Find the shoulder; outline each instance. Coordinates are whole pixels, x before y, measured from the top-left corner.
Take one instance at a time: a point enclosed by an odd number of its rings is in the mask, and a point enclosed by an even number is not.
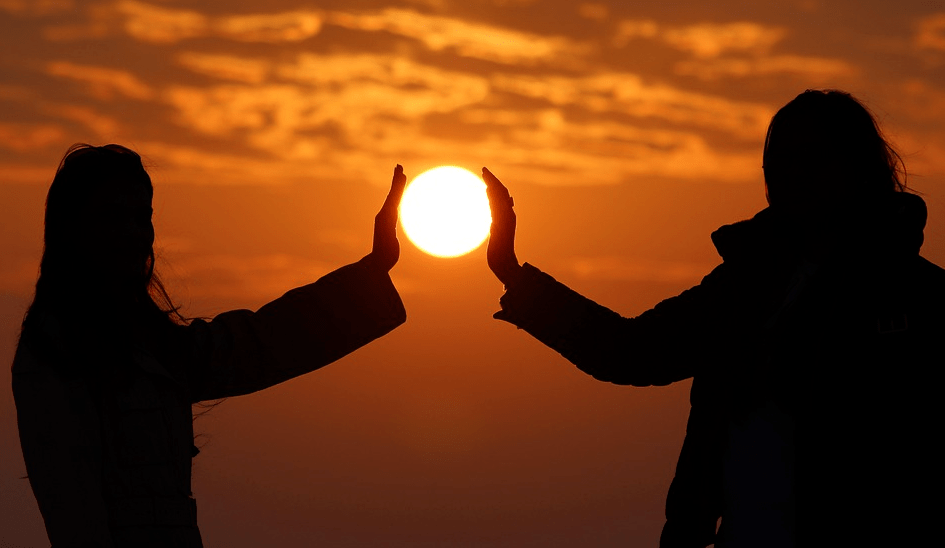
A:
[[[711,234],[712,241],[723,260],[729,262],[733,261],[754,260],[776,256],[789,255],[794,245],[794,240],[786,223],[771,208],[766,208],[749,219],[722,226]]]
[[[907,278],[897,282],[912,287],[913,291],[918,291],[937,301],[945,300],[945,269],[923,257],[917,256],[912,263],[913,267],[907,274]]]

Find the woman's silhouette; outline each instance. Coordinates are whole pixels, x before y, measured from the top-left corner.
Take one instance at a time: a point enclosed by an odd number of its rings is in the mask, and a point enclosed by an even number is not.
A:
[[[395,230],[398,204],[407,180],[397,165],[389,194],[375,221],[373,250],[362,260],[334,271],[314,283],[293,290],[256,311],[238,310],[220,314],[211,321],[184,322],[154,272],[151,181],[137,153],[123,147],[76,145],[64,156],[50,188],[46,202],[45,243],[35,296],[25,318],[12,370],[20,438],[28,475],[53,547],[201,547],[191,486],[191,459],[198,451],[193,444],[192,403],[250,393],[319,368],[385,334],[405,321],[404,307],[387,273],[400,256]]]
[[[942,488],[939,452],[932,449],[941,418],[937,382],[945,323],[945,271],[919,256],[927,210],[920,197],[905,191],[900,159],[883,138],[870,112],[846,92],[807,90],[782,108],[769,123],[763,161],[768,207],[749,220],[720,228],[711,237],[723,261],[698,285],[634,318],[625,318],[577,294],[529,264],[519,265],[514,252],[515,216],[507,189],[484,167],[494,220],[488,253],[489,266],[507,288],[496,317],[519,326],[601,381],[639,386],[662,385],[693,377],[690,417],[675,476],[668,495],[661,547],[734,547],[915,545],[937,535],[937,500]]]

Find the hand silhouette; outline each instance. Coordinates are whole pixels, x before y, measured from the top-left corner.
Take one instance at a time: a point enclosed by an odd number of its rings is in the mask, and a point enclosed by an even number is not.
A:
[[[521,268],[514,252],[514,241],[516,222],[516,216],[513,210],[513,201],[508,190],[487,168],[482,167],[482,176],[486,185],[492,216],[487,256],[488,265],[499,280],[507,287],[513,284],[520,274]]]
[[[398,209],[406,184],[406,180],[402,166],[398,164],[395,168],[390,190],[382,207],[375,218],[373,248],[368,257],[379,268],[388,271],[394,266],[399,258],[400,248],[396,235],[396,225],[398,217]]]

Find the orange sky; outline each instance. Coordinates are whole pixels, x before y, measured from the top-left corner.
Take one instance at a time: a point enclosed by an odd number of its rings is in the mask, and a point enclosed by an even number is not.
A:
[[[72,142],[122,143],[145,156],[154,182],[159,267],[186,314],[206,316],[231,308],[254,308],[369,251],[373,216],[382,203],[394,164],[402,163],[409,178],[435,165],[488,166],[512,189],[519,218],[518,256],[624,315],[634,315],[694,284],[719,261],[707,236],[720,225],[749,217],[764,205],[760,164],[765,125],[777,108],[808,87],[835,87],[850,91],[870,105],[906,160],[910,186],[922,192],[931,210],[923,255],[945,265],[945,8],[926,1],[784,0],[771,7],[757,0],[594,2],[504,0],[326,1],[0,0],[0,362],[10,363],[20,318],[29,301],[41,251],[43,199],[58,161]],[[196,423],[205,444],[193,470],[206,546],[634,546],[655,545],[688,411],[688,383],[644,390],[597,383],[522,332],[492,319],[502,288],[486,269],[484,248],[456,260],[423,255],[402,237],[403,255],[392,274],[407,306],[408,322],[392,334],[315,373],[254,395],[228,400]],[[41,519],[25,479],[9,388],[0,397],[0,545],[41,546],[46,542]],[[9,368],[2,366],[0,384],[9,386]]]

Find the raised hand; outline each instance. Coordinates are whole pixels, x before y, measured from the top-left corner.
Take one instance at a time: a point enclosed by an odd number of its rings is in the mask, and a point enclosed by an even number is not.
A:
[[[482,176],[486,185],[492,216],[492,224],[490,230],[490,237],[487,252],[487,259],[489,267],[500,281],[507,287],[513,284],[520,276],[521,268],[514,252],[514,242],[516,222],[516,216],[513,210],[513,201],[508,190],[487,168],[482,167]]]
[[[400,248],[396,235],[396,225],[398,217],[398,209],[406,184],[406,180],[402,166],[398,164],[395,168],[389,193],[382,207],[375,218],[373,248],[368,257],[379,268],[388,271],[394,266],[399,258]]]

